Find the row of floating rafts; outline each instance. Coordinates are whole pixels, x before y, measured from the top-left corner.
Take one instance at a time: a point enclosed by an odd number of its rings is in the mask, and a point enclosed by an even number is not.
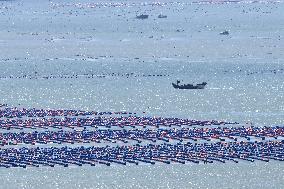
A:
[[[85,164],[93,166],[100,164],[110,165],[113,164],[122,164],[120,165],[145,163],[149,164],[162,163],[170,164],[171,163],[179,163],[184,164],[188,162],[195,163],[210,163],[217,162],[224,163],[228,161],[237,163],[241,160],[245,160],[251,162],[258,160],[267,162],[273,160],[284,161],[284,141],[272,141],[268,142],[242,142],[240,143],[232,142],[224,144],[220,142],[216,143],[207,143],[199,144],[195,143],[179,144],[166,144],[156,145],[150,144],[143,146],[139,145],[110,147],[111,146],[101,147],[79,147],[73,148],[67,147],[55,148],[57,147],[41,148],[14,148],[0,149],[0,167],[22,167],[24,168],[28,166],[52,166],[58,165],[66,167],[70,165],[74,165],[81,166]]]
[[[142,74],[136,73],[138,74],[132,73],[103,73],[99,74],[72,74],[56,75],[52,74],[48,75],[37,75],[39,74],[31,75],[16,75],[0,76],[0,79],[28,79],[32,80],[45,79],[80,79],[84,78],[85,79],[104,78],[114,77],[127,78],[149,77],[166,77],[170,76],[169,74],[161,73],[154,74],[150,74],[140,73]],[[74,60],[81,60],[85,61],[88,59],[98,59],[98,57],[91,57],[87,58],[77,58]],[[133,59],[137,60],[140,58],[136,57]]]
[[[203,126],[218,125],[235,124],[239,124],[236,122],[216,121],[216,120],[207,121],[203,121],[186,119],[173,118],[151,117],[127,116],[125,117],[88,117],[84,118],[76,117],[69,118],[71,117],[54,118],[56,117],[46,118],[20,119],[4,119],[0,120],[0,129],[8,129],[15,128],[13,129],[30,128],[46,128],[50,127],[55,128],[70,127],[68,128],[81,127],[105,127],[110,128],[114,126],[122,128],[126,126],[127,127],[134,127],[136,126],[145,128],[148,126],[160,127],[160,126],[164,127],[179,126]]]
[[[13,118],[32,117],[46,117],[65,116],[63,117],[70,116],[90,116],[95,115],[93,116],[108,115],[130,115],[134,114],[135,115],[136,113],[129,112],[123,111],[112,112],[108,111],[104,112],[92,111],[72,110],[60,110],[62,109],[57,110],[39,109],[31,108],[33,109],[18,108],[14,107],[16,108],[6,108],[0,109],[0,117],[5,118]]]
[[[99,143],[103,141],[115,143],[119,141],[124,143],[128,143],[128,141],[134,141],[140,143],[143,141],[149,141],[154,142],[158,141],[169,142],[174,140],[178,141],[191,140],[195,141],[202,140],[210,141],[213,139],[219,139],[220,141],[231,140],[237,141],[238,140],[244,140],[244,138],[249,141],[253,138],[258,138],[263,140],[271,138],[276,139],[282,139],[279,137],[284,137],[284,126],[277,126],[275,127],[238,127],[224,128],[220,127],[216,128],[193,128],[171,129],[147,129],[143,130],[139,129],[131,129],[113,130],[109,129],[89,130],[85,129],[79,131],[75,130],[69,131],[65,130],[55,131],[44,131],[40,132],[36,131],[32,132],[27,132],[13,133],[15,132],[0,133],[0,145],[16,145],[20,143],[29,144],[34,144],[38,143],[42,144],[53,143],[72,143],[70,144],[79,143]]]

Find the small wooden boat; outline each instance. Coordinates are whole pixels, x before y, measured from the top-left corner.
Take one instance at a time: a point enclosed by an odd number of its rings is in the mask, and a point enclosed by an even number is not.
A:
[[[149,15],[142,14],[135,17],[138,19],[148,19]]]
[[[192,84],[185,84],[181,85],[179,84],[180,82],[178,79],[176,84],[174,83],[172,83],[173,87],[177,89],[204,89],[207,84],[206,82],[201,82],[203,83],[194,85]]]
[[[158,18],[167,18],[167,16],[165,15],[160,14],[159,16],[158,14]]]
[[[221,31],[220,35],[229,35],[229,31],[226,30],[222,32]]]

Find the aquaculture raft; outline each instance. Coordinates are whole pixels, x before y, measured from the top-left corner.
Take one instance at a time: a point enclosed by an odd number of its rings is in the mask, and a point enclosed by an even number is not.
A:
[[[241,141],[259,140],[263,141],[268,138],[276,140],[282,137],[284,140],[284,126],[280,127],[235,127],[227,128],[229,127],[207,128],[200,128],[156,129],[108,129],[88,130],[85,128],[82,130],[71,130],[48,131],[16,132],[12,132],[0,133],[0,145],[32,144],[33,145],[38,144],[59,143],[57,144],[66,143],[72,144],[77,143],[102,143],[106,141],[114,143],[122,142],[126,143],[134,141],[140,143],[143,141],[153,142],[154,143],[158,141],[166,142],[173,141],[181,142],[184,141],[203,141],[201,140],[210,141],[214,140],[225,141]]]
[[[163,163],[168,164],[207,163],[220,162],[218,163],[232,162],[237,163],[241,160],[252,162],[257,160],[266,162],[273,161],[284,161],[284,126],[269,126],[257,127],[250,125],[246,125],[235,122],[211,120],[200,120],[146,116],[145,112],[141,113],[121,112],[106,112],[71,110],[54,110],[10,108],[1,105],[0,114],[0,147],[0,167],[17,167],[62,166],[66,167],[71,165],[81,166],[87,164],[93,166],[100,164],[108,165],[117,164],[123,165],[130,164],[152,164]]]
[[[150,144],[142,146],[138,144],[130,146],[104,147],[86,147],[82,146],[76,148],[66,147],[56,148],[58,147],[42,148],[21,148],[17,149],[13,148],[3,149],[0,150],[1,167],[22,167],[24,168],[28,166],[51,166],[60,165],[66,167],[70,165],[76,165],[80,166],[87,164],[93,166],[97,164],[102,164],[109,165],[113,163],[125,165],[128,163],[132,163],[138,165],[140,162],[152,164],[159,163],[164,163],[168,164],[173,163],[180,163],[185,164],[186,162],[193,163],[213,163],[213,161],[224,163],[227,161],[238,163],[239,160],[243,160],[253,162],[257,160],[268,162],[271,160],[284,161],[284,155],[283,151],[284,147],[284,141],[278,141],[276,142],[239,142],[221,143],[221,142],[210,144],[206,143],[200,144],[195,143],[179,144],[174,145],[170,144],[154,145]]]

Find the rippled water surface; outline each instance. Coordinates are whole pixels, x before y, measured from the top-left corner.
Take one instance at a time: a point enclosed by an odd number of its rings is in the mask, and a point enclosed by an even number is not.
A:
[[[284,3],[280,1],[242,1],[238,2],[218,1],[154,1],[116,0],[100,1],[81,0],[75,1],[16,0],[0,2],[0,103],[6,103],[10,106],[46,108],[69,108],[87,110],[145,112],[150,115],[199,119],[212,119],[234,121],[242,123],[251,122],[256,125],[280,125],[284,123],[284,45],[283,41],[284,31]],[[0,169],[1,188],[158,188],[284,188],[283,162],[273,162],[267,163],[216,163],[208,165],[178,164],[167,165],[111,166],[55,168]],[[178,79],[185,83],[196,83],[207,81],[206,90],[176,90],[170,84]],[[149,14],[149,19],[141,20],[134,18],[141,14]],[[229,30],[229,35],[220,35],[224,30]],[[159,14],[167,15],[167,18],[158,18]]]
[[[10,169],[8,173],[6,169],[1,169],[1,183],[3,188],[283,188],[283,164],[274,162],[266,163],[259,162],[255,163],[247,163],[243,162],[238,164],[226,163],[216,163],[208,165],[180,165],[176,164],[170,165],[156,165],[152,166],[146,165],[134,166],[88,167],[90,166],[62,168],[60,167],[54,168],[39,168],[17,169]]]

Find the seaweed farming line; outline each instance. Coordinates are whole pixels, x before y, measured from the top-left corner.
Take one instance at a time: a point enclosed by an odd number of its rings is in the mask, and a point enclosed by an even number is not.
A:
[[[64,74],[52,75],[54,74],[48,75],[37,75],[39,74],[33,75],[29,74],[25,75],[17,76],[12,75],[8,76],[0,76],[0,79],[36,79],[34,80],[41,79],[79,79],[81,78],[86,79],[103,78],[114,77],[133,78],[155,77],[168,77],[171,75],[167,74],[141,74],[127,73],[125,74],[113,73],[111,74]]]
[[[284,72],[284,68],[280,68],[276,69],[270,69],[257,71],[241,70],[243,69],[233,70],[227,70],[223,71],[224,74],[231,73],[239,73],[243,72],[247,75],[263,74],[271,74],[269,73],[278,74],[283,74]]]
[[[281,3],[284,1],[280,0],[276,1],[272,0],[220,0],[216,1],[212,0],[205,0],[203,1],[194,1],[193,4],[205,5],[208,4],[250,4],[254,3],[269,4],[274,4]]]
[[[34,108],[30,109],[20,108],[14,107],[16,108],[6,108],[0,109],[0,118],[13,118],[32,117],[45,117],[50,116],[48,117],[65,116],[63,117],[70,116],[76,117],[79,116],[84,116],[111,115],[128,115],[137,114],[134,112],[119,111],[113,112],[107,111],[103,112],[95,111],[89,111],[75,110],[71,109],[69,110],[59,109],[55,110],[51,109],[36,109]],[[6,105],[4,104],[0,105],[0,107],[5,107]]]
[[[36,143],[40,144],[57,143],[57,144],[66,143],[72,144],[77,143],[100,143],[103,141],[115,143],[119,141],[124,143],[128,143],[128,141],[134,141],[140,143],[144,141],[153,142],[160,141],[165,142],[169,142],[173,140],[180,142],[187,140],[191,140],[195,141],[202,140],[210,141],[213,139],[219,139],[220,141],[231,140],[235,141],[244,139],[249,140],[253,138],[257,138],[265,141],[268,138],[279,139],[281,136],[284,140],[284,126],[278,126],[276,127],[244,127],[220,128],[222,127],[214,128],[197,128],[191,129],[187,128],[179,129],[161,129],[153,130],[149,129],[143,130],[139,129],[129,130],[97,130],[91,131],[86,129],[79,131],[48,131],[40,132],[36,131],[15,133],[11,132],[7,133],[0,133],[0,146],[8,145],[29,144],[35,145]]]
[[[63,129],[61,128],[90,127],[95,127],[93,128],[104,127],[108,128],[115,127],[123,128],[126,127],[131,127],[135,128],[136,126],[145,128],[148,126],[157,127],[157,128],[161,127],[165,127],[178,126],[178,127],[185,126],[197,126],[224,125],[228,125],[240,124],[236,122],[216,121],[218,120],[203,121],[187,119],[174,118],[152,117],[127,116],[123,117],[98,117],[94,117],[90,118],[90,117],[85,118],[75,117],[67,117],[57,118],[53,117],[49,118],[20,119],[0,119],[0,129],[8,129],[6,130],[14,129],[22,129],[26,128],[33,129],[41,128],[45,129],[52,128]]]
[[[146,1],[137,3],[133,2],[128,2],[130,3],[124,2],[110,2],[104,3],[100,2],[96,3],[56,3],[51,2],[51,7],[52,9],[59,8],[74,7],[82,9],[83,8],[119,8],[123,7],[130,8],[128,7],[147,6],[153,7],[156,6],[160,7],[171,6],[181,6],[181,7],[189,5],[196,5],[217,4],[244,4],[261,3],[266,4],[270,3],[274,4],[284,2],[279,0],[280,1],[259,0],[225,0],[215,1],[209,0],[205,0],[203,1],[183,2],[174,1],[166,2],[160,2]]]
[[[25,168],[28,166],[40,167],[38,166],[48,166],[53,167],[56,165],[60,165],[66,167],[73,165],[81,166],[85,164],[93,166],[100,164],[104,164],[108,166],[112,164],[119,164],[123,165],[130,164],[137,164],[142,163],[147,164],[164,163],[168,164],[173,163],[178,163],[185,164],[186,162],[195,163],[210,163],[217,162],[224,163],[229,161],[237,163],[241,160],[252,162],[256,160],[267,162],[274,160],[284,162],[284,141],[271,141],[269,142],[251,142],[209,143],[199,144],[195,143],[179,144],[166,144],[156,145],[150,144],[143,146],[138,144],[130,146],[104,147],[85,147],[83,146],[75,148],[67,147],[58,148],[54,147],[46,148],[22,148],[18,149],[12,148],[4,149],[0,149],[0,167],[21,167]]]
[[[105,3],[101,2],[95,3],[57,3],[51,3],[51,7],[54,8],[62,8],[69,7],[84,8],[109,8],[124,7],[149,6],[153,7],[154,6],[169,6],[180,5],[182,6],[188,3],[184,3],[172,1],[173,2],[143,2],[137,3],[133,2],[129,3],[125,2],[109,2]]]

